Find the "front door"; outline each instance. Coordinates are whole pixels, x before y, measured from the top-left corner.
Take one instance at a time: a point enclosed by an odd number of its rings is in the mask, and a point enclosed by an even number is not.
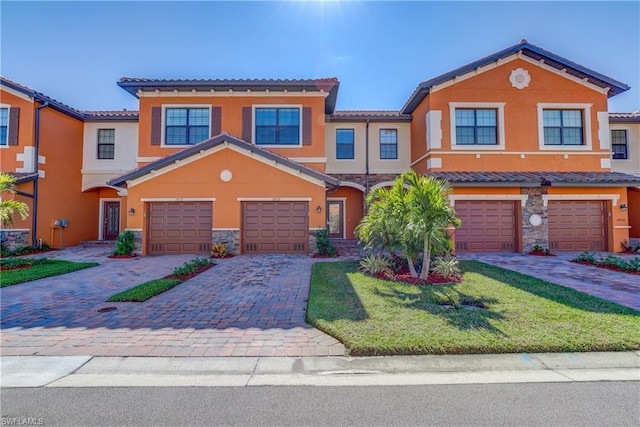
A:
[[[329,235],[330,238],[344,238],[343,220],[344,212],[344,201],[328,201],[327,206],[327,223]]]
[[[112,240],[117,238],[119,234],[120,210],[120,202],[116,201],[108,201],[103,204],[104,219],[103,220],[103,239],[108,240]]]

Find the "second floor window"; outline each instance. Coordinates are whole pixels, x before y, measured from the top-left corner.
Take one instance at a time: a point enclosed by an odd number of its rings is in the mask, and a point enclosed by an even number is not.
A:
[[[380,159],[398,159],[397,129],[380,129]]]
[[[115,129],[98,129],[97,159],[115,159]]]
[[[555,110],[543,109],[544,145],[570,145],[575,146],[584,145],[582,110]]]
[[[613,159],[625,160],[628,159],[628,151],[627,134],[626,130],[611,130],[611,141],[612,147]]]
[[[354,129],[336,129],[336,159],[354,159]]]
[[[9,108],[0,108],[0,145],[4,146],[8,144],[8,114]]]
[[[203,141],[209,137],[209,123],[210,121],[208,108],[166,108],[165,127],[165,145],[191,145]]]
[[[455,109],[456,139],[456,145],[498,145],[497,124],[497,113],[495,109]]]
[[[255,108],[255,143],[259,145],[300,145],[300,108]]]

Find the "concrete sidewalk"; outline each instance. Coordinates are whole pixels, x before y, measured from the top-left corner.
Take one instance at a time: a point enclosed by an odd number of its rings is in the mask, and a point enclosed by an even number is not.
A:
[[[1,387],[155,387],[190,386],[208,387],[285,386],[300,385],[335,386],[514,383],[606,381],[640,381],[640,351],[632,352],[518,354],[372,357],[353,358],[347,357],[218,357],[211,358],[111,357],[70,356],[66,357],[32,356],[4,357],[0,359]]]

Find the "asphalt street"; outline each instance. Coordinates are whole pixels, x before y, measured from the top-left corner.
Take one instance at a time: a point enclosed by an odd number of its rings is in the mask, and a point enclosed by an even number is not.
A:
[[[9,425],[15,419],[29,419],[47,426],[169,426],[190,425],[293,426],[359,426],[426,425],[471,426],[475,425],[600,426],[637,426],[640,422],[640,381],[619,382],[435,385],[409,386],[331,387],[296,386],[292,387],[183,387],[15,388],[2,390],[2,425]]]

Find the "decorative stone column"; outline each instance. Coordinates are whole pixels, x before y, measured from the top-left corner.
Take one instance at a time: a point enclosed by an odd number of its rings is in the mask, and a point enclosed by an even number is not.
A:
[[[317,236],[317,232],[320,230],[314,230],[310,229],[309,232],[309,255],[313,255],[318,253],[316,244]]]
[[[542,194],[546,194],[546,187],[522,187],[521,194],[529,196],[524,207],[522,207],[522,217],[521,219],[523,252],[527,253],[531,251],[536,244],[545,249],[549,248],[547,208],[543,206]]]
[[[30,230],[26,229],[0,229],[0,242],[11,251],[27,246],[30,246],[29,239],[30,241],[30,235],[29,237]]]
[[[138,255],[142,254],[142,239],[143,235],[142,234],[142,230],[129,230],[133,233],[134,237],[134,242],[136,247],[134,251]]]
[[[212,244],[220,243],[224,244],[227,248],[230,254],[237,255],[240,253],[240,230],[236,229],[213,229],[212,232]]]

